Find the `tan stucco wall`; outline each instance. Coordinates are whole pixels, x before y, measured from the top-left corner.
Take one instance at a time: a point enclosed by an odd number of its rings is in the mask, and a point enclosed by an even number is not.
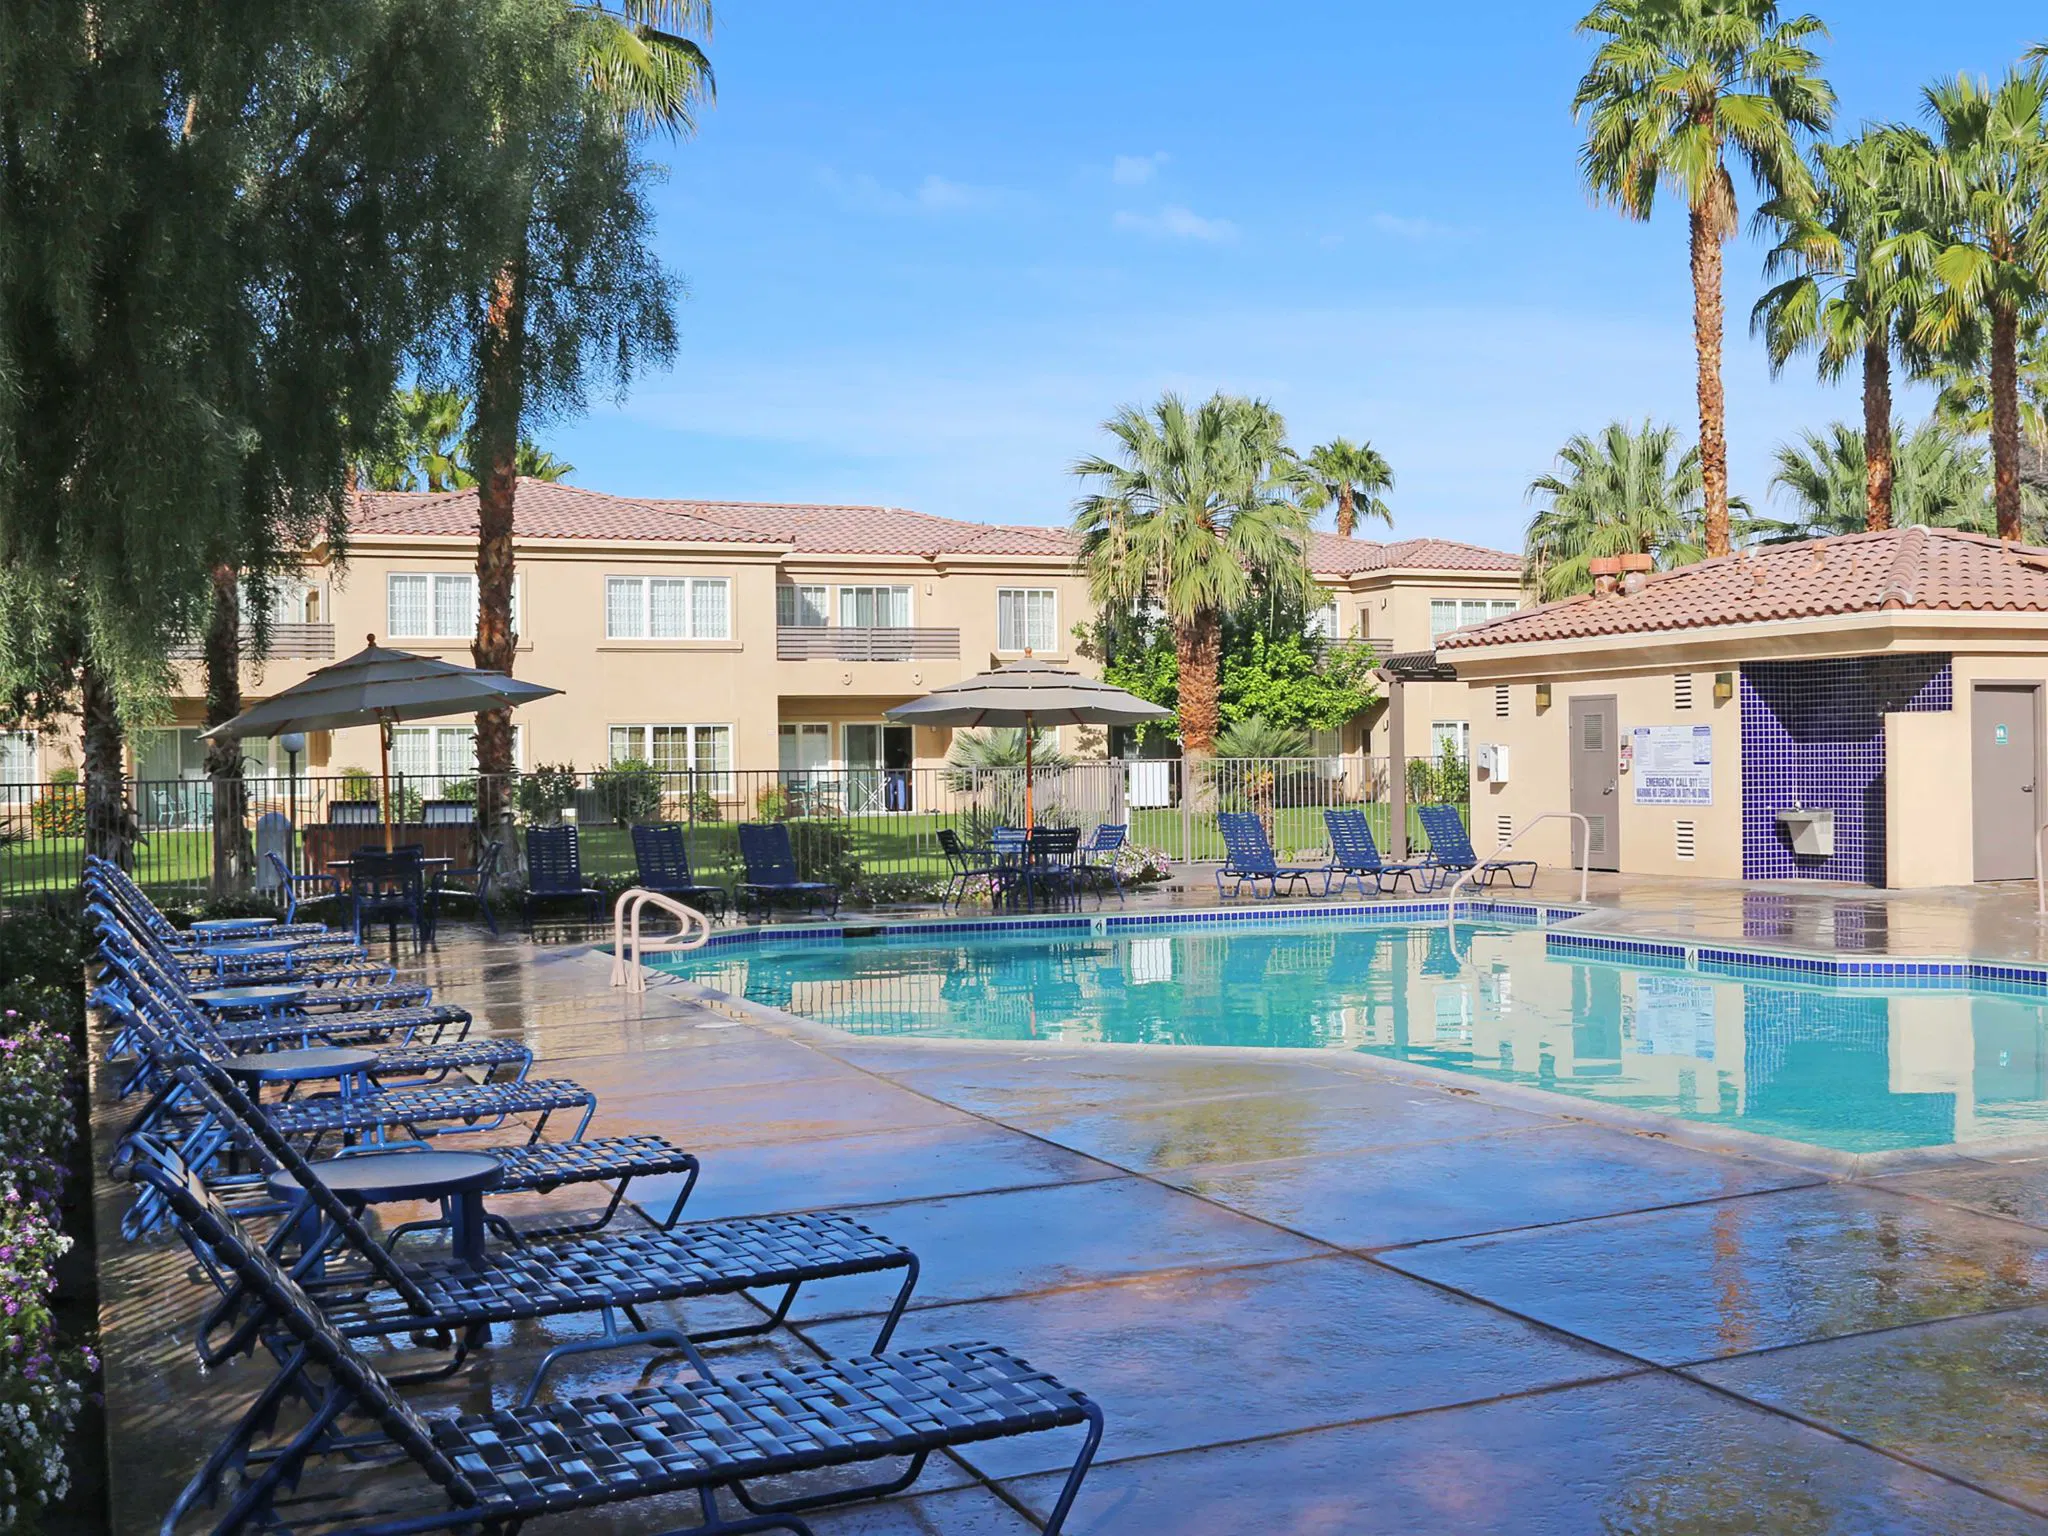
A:
[[[1968,686],[1958,677],[1957,709],[1950,713],[1902,713],[1885,716],[1886,757],[1887,883],[1891,888],[1910,889],[1970,883],[1974,878]]]
[[[1634,800],[1632,775],[1624,771],[1618,783],[1618,826],[1622,869],[1633,872],[1735,878],[1741,875],[1739,709],[1734,702],[1716,706],[1711,673],[1693,676],[1693,708],[1676,709],[1671,673],[1580,678],[1553,685],[1550,708],[1538,711],[1534,683],[1508,683],[1509,715],[1504,719],[1495,715],[1495,683],[1469,684],[1475,764],[1483,743],[1503,743],[1510,748],[1509,781],[1500,784],[1474,769],[1471,833],[1476,847],[1484,851],[1499,845],[1498,820],[1505,815],[1518,830],[1542,814],[1570,809],[1567,723],[1571,698],[1611,695],[1616,701],[1620,739],[1626,745],[1635,726],[1712,726],[1715,735],[1711,806],[1637,805]],[[1517,853],[1562,867],[1570,864],[1570,824],[1560,819],[1534,827],[1516,846]],[[1695,858],[1680,860],[1675,847],[1678,821],[1694,823]]]

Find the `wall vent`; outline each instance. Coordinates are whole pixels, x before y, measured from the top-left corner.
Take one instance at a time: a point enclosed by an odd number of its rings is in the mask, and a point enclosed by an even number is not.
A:
[[[1513,816],[1506,814],[1497,815],[1497,846],[1506,845],[1514,835]]]
[[[1696,856],[1696,824],[1693,820],[1683,819],[1675,821],[1675,856],[1682,861],[1692,861]]]
[[[1506,685],[1495,685],[1494,713],[1497,718],[1508,718],[1510,714],[1510,687]]]
[[[1678,710],[1689,710],[1693,708],[1693,676],[1687,672],[1673,676],[1673,698],[1674,708]]]

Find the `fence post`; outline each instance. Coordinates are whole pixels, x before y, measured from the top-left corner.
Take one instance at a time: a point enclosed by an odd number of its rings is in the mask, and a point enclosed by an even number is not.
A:
[[[1179,863],[1192,863],[1193,830],[1193,811],[1187,759],[1183,757],[1175,760],[1177,795],[1180,815],[1181,842]]]

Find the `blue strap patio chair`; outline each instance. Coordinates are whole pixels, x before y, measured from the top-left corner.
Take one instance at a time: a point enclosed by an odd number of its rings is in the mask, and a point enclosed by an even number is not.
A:
[[[526,834],[528,881],[522,904],[527,928],[531,934],[535,903],[548,900],[580,900],[586,904],[590,923],[602,920],[602,892],[586,884],[581,868],[578,829],[572,826],[531,827]]]
[[[1255,899],[1259,899],[1260,883],[1266,884],[1269,899],[1278,899],[1284,884],[1290,893],[1297,888],[1304,894],[1316,894],[1311,887],[1314,876],[1323,877],[1323,895],[1328,893],[1333,866],[1280,866],[1259,817],[1245,812],[1220,812],[1217,817],[1227,854],[1216,875],[1219,896],[1237,896],[1249,882]],[[1226,879],[1234,882],[1229,890],[1224,890]]]
[[[424,945],[430,936],[425,869],[422,852],[410,848],[387,851],[360,848],[350,859],[347,891],[356,939],[362,939],[365,924],[383,923],[394,936],[401,920],[411,925],[416,944]]]
[[[1001,872],[990,849],[969,847],[954,828],[944,828],[937,831],[936,838],[948,870],[948,880],[941,899],[942,907],[960,907],[976,884],[981,883],[990,889],[992,901],[994,884]]]
[[[1082,880],[1079,870],[1080,831],[1075,827],[1038,826],[1032,830],[1027,844],[1029,880],[1043,895],[1048,904],[1054,901],[1077,902]]]
[[[1366,892],[1366,881],[1371,880],[1375,892],[1382,895],[1397,891],[1404,878],[1418,895],[1428,886],[1433,888],[1441,873],[1437,866],[1426,861],[1389,863],[1382,858],[1365,814],[1357,809],[1331,809],[1323,812],[1331,842],[1333,864],[1337,870],[1332,889],[1342,890],[1347,883],[1354,883],[1361,894]]]
[[[720,918],[726,915],[731,901],[724,888],[702,884],[694,877],[683,826],[673,823],[633,824],[631,834],[636,862],[638,885]]]
[[[1077,867],[1077,878],[1096,893],[1099,903],[1105,885],[1114,889],[1121,905],[1126,900],[1116,859],[1128,839],[1128,827],[1124,824],[1098,824],[1093,830],[1089,839],[1080,846]]]
[[[286,926],[296,927],[298,909],[303,901],[339,899],[343,894],[340,876],[327,872],[297,874],[292,871],[282,855],[273,849],[264,855],[283,906],[283,921]]]
[[[503,852],[503,842],[493,839],[484,842],[474,865],[448,869],[430,890],[430,901],[438,916],[439,901],[451,895],[472,901],[492,934],[498,934],[492,903],[492,895],[498,875]]]
[[[743,913],[751,902],[756,912],[765,917],[778,899],[789,899],[803,906],[828,906],[832,915],[837,915],[841,893],[837,883],[800,879],[789,827],[784,823],[743,823],[739,829],[739,845],[745,872],[737,891]]]
[[[1539,865],[1533,860],[1481,860],[1472,846],[1464,821],[1455,807],[1447,804],[1418,807],[1417,816],[1429,841],[1431,860],[1452,875],[1472,870],[1474,884],[1483,888],[1491,885],[1494,879],[1505,875],[1511,887],[1521,889],[1533,886]],[[1527,870],[1527,880],[1516,879],[1517,870]]]
[[[935,1346],[715,1378],[708,1369],[679,1384],[625,1389],[570,1401],[527,1402],[472,1415],[422,1415],[263,1246],[165,1150],[138,1145],[124,1166],[128,1176],[161,1192],[208,1266],[239,1293],[265,1345],[253,1357],[281,1364],[173,1502],[162,1526],[175,1531],[195,1509],[225,1506],[213,1527],[218,1536],[252,1527],[291,1536],[298,1512],[338,1536],[451,1529],[512,1529],[541,1516],[577,1513],[644,1497],[679,1494],[698,1498],[705,1536],[776,1530],[810,1536],[796,1511],[903,1490],[935,1451],[1053,1428],[1085,1426],[1084,1442],[1040,1530],[1057,1536],[1100,1442],[1103,1414],[1091,1400],[991,1344]],[[432,1489],[415,1508],[400,1504],[349,1520],[327,1495],[337,1474],[351,1488],[368,1459],[412,1462]],[[906,1458],[910,1468],[867,1482],[770,1504],[747,1485],[754,1480]],[[737,1521],[720,1510],[723,1491],[749,1511]],[[295,1401],[308,1412],[284,1419],[276,1410]]]

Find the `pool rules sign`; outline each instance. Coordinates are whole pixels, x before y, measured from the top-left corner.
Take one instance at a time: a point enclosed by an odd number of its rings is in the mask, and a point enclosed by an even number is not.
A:
[[[1632,776],[1635,804],[1697,806],[1712,804],[1712,727],[1708,725],[1635,727],[1632,733]]]

